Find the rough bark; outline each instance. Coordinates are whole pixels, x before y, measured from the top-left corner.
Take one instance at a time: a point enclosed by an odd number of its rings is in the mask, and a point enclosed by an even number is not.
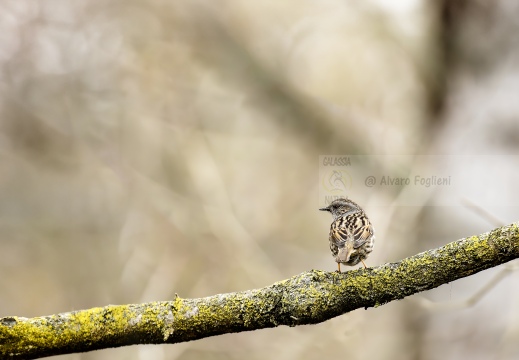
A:
[[[353,270],[341,273],[312,270],[260,289],[216,295],[204,298],[186,299],[178,297],[171,301],[129,305],[115,305],[28,319],[15,316],[0,318],[0,358],[5,359],[24,359],[79,352],[137,344],[179,343],[227,333],[247,331],[280,326],[294,326],[319,323],[359,308],[375,307],[452,281],[507,262],[519,257],[519,222],[480,235],[462,239],[396,262],[373,268]]]

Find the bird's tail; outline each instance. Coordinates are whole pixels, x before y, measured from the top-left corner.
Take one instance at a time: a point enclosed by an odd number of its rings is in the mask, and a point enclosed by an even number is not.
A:
[[[353,251],[353,243],[349,241],[347,241],[343,244],[339,244],[338,249],[338,253],[336,257],[337,262],[343,263],[347,263],[348,262]]]

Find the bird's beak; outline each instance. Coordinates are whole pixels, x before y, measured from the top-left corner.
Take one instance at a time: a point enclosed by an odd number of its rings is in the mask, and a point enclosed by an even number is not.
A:
[[[321,211],[330,211],[329,207],[325,207],[323,208],[318,209]]]

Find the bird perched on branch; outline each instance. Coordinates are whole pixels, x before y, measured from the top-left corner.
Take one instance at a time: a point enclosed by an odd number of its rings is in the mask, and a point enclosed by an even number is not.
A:
[[[330,249],[338,265],[338,272],[341,272],[340,265],[343,264],[353,266],[361,262],[366,267],[364,261],[373,250],[375,237],[373,227],[363,209],[358,204],[348,199],[340,198],[333,201],[329,206],[319,209],[322,211],[329,211],[333,217],[333,221],[330,228],[329,241]]]

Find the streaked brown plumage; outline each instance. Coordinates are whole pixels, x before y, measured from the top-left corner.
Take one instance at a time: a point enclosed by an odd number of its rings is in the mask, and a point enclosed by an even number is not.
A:
[[[329,237],[330,249],[338,265],[338,270],[340,273],[340,263],[353,266],[361,262],[366,267],[364,261],[373,250],[375,237],[373,227],[363,210],[359,205],[348,199],[340,198],[335,200],[327,207],[319,209],[322,211],[329,211],[332,215],[334,220],[331,225]]]

